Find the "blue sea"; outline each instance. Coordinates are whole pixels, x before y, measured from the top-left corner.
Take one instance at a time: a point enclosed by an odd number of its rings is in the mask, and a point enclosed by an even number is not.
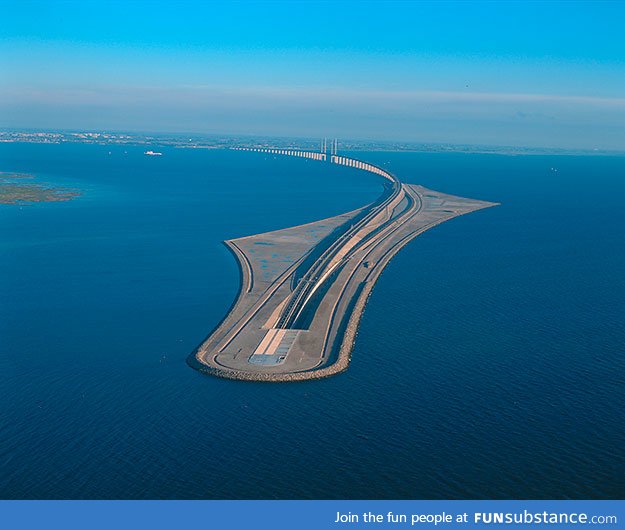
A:
[[[159,148],[163,157],[143,156],[144,148],[126,146],[0,144],[0,171],[31,173],[41,182],[80,189],[80,198],[67,202],[0,206],[0,498],[209,498],[255,499],[414,498],[440,499],[485,498],[623,498],[625,491],[625,157],[371,152],[356,156],[388,168],[402,179],[448,193],[502,203],[438,226],[414,240],[393,259],[377,283],[363,316],[349,371],[327,379],[293,384],[267,384],[220,380],[189,369],[184,359],[225,314],[238,290],[238,269],[222,240],[331,217],[374,200],[382,191],[381,179],[356,170],[311,161],[221,150]]]

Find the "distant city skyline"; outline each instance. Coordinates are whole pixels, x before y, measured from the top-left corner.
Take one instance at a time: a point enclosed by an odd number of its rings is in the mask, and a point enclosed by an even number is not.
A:
[[[14,2],[3,6],[3,22],[0,32],[0,128],[68,129],[324,137],[328,132],[345,138],[421,142],[625,150],[625,42],[620,33],[625,24],[625,2],[441,3],[374,2],[301,3],[267,2],[209,3],[190,1],[181,3],[49,2]]]

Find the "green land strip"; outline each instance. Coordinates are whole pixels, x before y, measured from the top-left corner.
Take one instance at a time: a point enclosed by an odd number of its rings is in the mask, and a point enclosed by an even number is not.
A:
[[[27,204],[43,202],[58,202],[71,200],[79,196],[79,192],[74,189],[67,188],[41,183],[33,182],[34,178],[32,175],[0,172],[0,204]]]

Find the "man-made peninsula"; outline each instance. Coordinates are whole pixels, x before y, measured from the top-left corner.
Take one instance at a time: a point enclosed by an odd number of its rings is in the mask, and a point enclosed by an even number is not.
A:
[[[458,197],[430,190],[418,185],[404,184],[395,176],[381,168],[356,159],[337,155],[335,149],[328,161],[327,154],[293,150],[240,148],[245,150],[293,156],[334,163],[375,173],[384,179],[384,191],[377,201],[360,209],[331,218],[291,228],[225,241],[238,262],[241,274],[241,285],[238,297],[226,317],[188,358],[189,365],[203,372],[226,378],[259,381],[296,381],[325,377],[345,370],[348,366],[359,322],[369,295],[386,264],[406,243],[426,230],[457,216],[495,205],[494,203]]]

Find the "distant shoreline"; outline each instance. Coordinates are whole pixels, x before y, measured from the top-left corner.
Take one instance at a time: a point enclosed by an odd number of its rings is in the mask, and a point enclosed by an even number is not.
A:
[[[231,135],[151,133],[100,132],[0,130],[0,144],[12,143],[59,144],[69,143],[76,144],[135,146],[150,147],[167,147],[191,149],[226,149],[236,147],[258,148],[275,147],[282,149],[299,149],[313,151],[319,149],[319,140],[315,138]],[[478,154],[498,154],[511,156],[526,155],[607,156],[625,156],[625,150],[617,150],[593,148],[577,148],[481,145],[398,141],[346,140],[340,141],[340,151],[393,152],[455,153]]]

